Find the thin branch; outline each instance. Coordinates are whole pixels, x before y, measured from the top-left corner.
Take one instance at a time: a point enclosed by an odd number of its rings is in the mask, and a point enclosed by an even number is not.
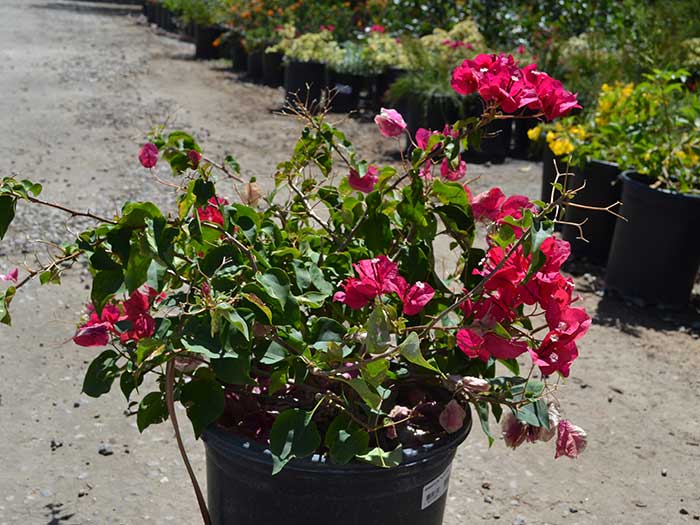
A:
[[[190,463],[180,432],[174,405],[174,380],[175,374],[174,359],[170,359],[166,366],[166,403],[169,415],[175,434],[177,445],[194,489],[202,518],[205,525],[211,525],[211,520],[207,506],[195,474]]]
[[[318,223],[331,237],[335,237],[335,233],[330,226],[317,215],[309,206],[307,201],[305,197],[299,188],[292,182],[291,177],[288,177],[288,182],[291,189],[296,193],[305,209],[308,215]]]
[[[102,222],[112,224],[117,224],[117,222],[97,215],[90,212],[82,212],[68,208],[64,206],[39,199],[29,195],[25,198],[31,202],[56,209],[60,210],[69,214],[73,217],[79,216],[86,217]],[[18,195],[16,196],[24,198]]]

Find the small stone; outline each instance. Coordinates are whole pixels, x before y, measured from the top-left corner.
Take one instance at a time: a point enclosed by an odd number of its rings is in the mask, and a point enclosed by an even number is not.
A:
[[[527,523],[526,519],[522,516],[521,515],[517,515],[514,520],[513,519],[512,525],[526,525]]]
[[[63,442],[59,441],[60,440],[51,439],[50,444],[50,448],[53,453],[56,449],[57,449],[63,446]]]
[[[663,468],[665,469],[662,469],[661,473],[662,477],[666,477],[668,473],[667,469]]]
[[[101,444],[98,450],[98,454],[105,456],[109,456],[113,454],[114,453],[111,446],[105,444]]]
[[[490,482],[483,482],[481,486],[483,489],[488,490],[492,487],[491,486]]]
[[[682,515],[688,515],[689,513],[685,508],[681,508],[679,512]]]
[[[489,504],[493,502],[493,497],[489,495],[486,495],[484,498],[484,502]]]
[[[88,495],[88,491],[86,490],[82,490],[78,492],[78,497],[81,498]]]
[[[638,501],[634,504],[639,508],[645,508],[648,506],[645,503]]]
[[[578,512],[578,509],[575,507],[570,507],[569,510],[569,512],[573,514]]]
[[[700,521],[700,515],[693,515],[693,519],[696,520]]]
[[[80,402],[76,402],[78,401],[74,402],[73,407],[75,408],[79,408],[80,406]]]
[[[40,495],[43,497],[49,497],[53,495],[53,494],[50,490],[46,489],[42,489],[41,491],[40,489]]]

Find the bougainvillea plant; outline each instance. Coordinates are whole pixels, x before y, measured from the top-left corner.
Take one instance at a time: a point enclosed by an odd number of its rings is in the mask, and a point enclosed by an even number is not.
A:
[[[128,202],[113,218],[78,212],[40,199],[41,186],[7,177],[0,186],[0,236],[4,236],[19,204],[46,205],[91,217],[98,224],[84,231],[45,268],[10,272],[2,279],[20,282],[4,291],[0,317],[9,324],[8,306],[16,290],[36,276],[43,283],[58,282],[62,273],[79,258],[86,259],[93,279],[90,303],[73,340],[85,347],[105,347],[90,364],[82,389],[91,397],[106,394],[116,382],[127,399],[140,398],[137,420],[140,431],[174,416],[173,403],[183,403],[197,437],[214,424],[269,445],[276,473],[290,460],[318,453],[339,464],[360,460],[387,468],[401,463],[403,449],[444,439],[468,424],[471,404],[490,442],[494,441],[489,415],[502,422],[505,442],[512,447],[557,436],[556,455],[576,456],[585,445],[585,433],[560,416],[561,408],[552,393],[578,356],[577,343],[592,322],[577,302],[573,281],[560,272],[570,246],[553,235],[552,212],[573,195],[567,191],[555,202],[532,201],[521,195],[507,197],[498,187],[474,196],[465,182],[466,167],[460,153],[480,140],[485,126],[522,108],[551,120],[576,106],[576,97],[532,65],[521,70],[510,56],[482,55],[455,70],[453,86],[461,93],[480,92],[486,105],[482,117],[462,120],[441,130],[418,130],[411,155],[397,167],[374,165],[362,160],[342,132],[323,119],[298,110],[305,127],[290,159],[277,166],[273,193],[262,197],[254,181],[245,183],[232,156],[219,164],[204,155],[193,137],[181,131],[154,130],[138,155],[142,165],[151,170],[164,160],[177,178],[177,207],[169,214],[149,202]],[[375,118],[379,133],[391,139],[408,133],[401,114],[388,108]],[[147,390],[144,376],[154,371],[159,380]],[[449,270],[439,261],[449,252],[453,265]],[[478,230],[484,236],[483,249],[474,245]]]

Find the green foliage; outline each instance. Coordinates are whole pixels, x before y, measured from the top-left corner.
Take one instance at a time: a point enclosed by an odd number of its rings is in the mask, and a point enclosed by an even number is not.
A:
[[[99,336],[93,347],[108,341],[114,347],[99,354],[88,367],[82,390],[94,398],[109,392],[116,378],[126,399],[140,395],[136,424],[141,431],[168,418],[165,393],[172,386],[175,400],[185,406],[196,437],[219,421],[242,426],[253,406],[268,426],[275,473],[292,460],[318,453],[341,465],[356,459],[387,468],[403,461],[402,441],[388,435],[393,426],[406,425],[437,435],[440,423],[418,412],[398,417],[407,389],[418,388],[427,401],[439,407],[453,397],[463,404],[474,403],[487,431],[489,407],[499,415],[500,404],[517,405],[522,421],[543,423],[539,401],[546,389],[526,388],[515,361],[503,362],[518,380],[495,382],[492,391],[468,394],[456,387],[455,378],[470,375],[493,379],[495,363],[471,359],[455,347],[455,323],[471,323],[459,310],[466,285],[481,294],[485,280],[473,274],[484,254],[474,247],[476,226],[468,195],[462,183],[423,177],[425,168],[437,167],[443,158],[457,160],[469,141],[476,140],[491,117],[465,119],[456,126],[458,136],[434,135],[426,151],[416,148],[401,172],[393,167],[377,167],[377,184],[366,194],[352,189],[347,176],[351,169],[366,175],[371,170],[344,134],[321,117],[305,116],[305,126],[289,160],[277,166],[274,191],[259,205],[214,200],[217,183],[240,177],[240,167],[231,155],[220,165],[203,158],[194,165],[190,155],[201,150],[192,134],[154,129],[150,139],[181,184],[174,211],[168,213],[149,202],[127,202],[115,217],[103,218],[89,214],[97,223],[80,233],[73,243],[59,246],[57,259],[36,274],[42,283],[58,282],[64,266],[82,257],[92,277],[90,326]],[[343,305],[336,296],[358,272],[357,261],[373,264],[382,256],[396,263],[396,275],[360,307]],[[551,232],[539,216],[529,211],[491,229],[492,239],[506,247],[520,241],[527,254],[537,254],[541,243]],[[40,186],[5,178],[0,186],[0,224],[6,231],[18,200],[35,203]],[[438,268],[432,248],[443,236],[455,249],[455,268]],[[428,301],[407,315],[408,293],[429,289],[433,292]],[[8,287],[0,304],[0,321],[9,322],[8,307],[16,288]],[[143,396],[139,391],[149,373],[158,377],[157,389]],[[527,316],[519,311],[519,327],[531,329]],[[169,365],[175,367],[174,385],[164,371]],[[508,329],[497,325],[498,337],[509,337]],[[513,228],[521,228],[523,237],[516,241]],[[224,410],[237,399],[235,410]]]

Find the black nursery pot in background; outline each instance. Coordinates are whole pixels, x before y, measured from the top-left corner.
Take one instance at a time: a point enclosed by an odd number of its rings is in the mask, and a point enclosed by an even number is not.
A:
[[[148,23],[152,24],[156,22],[156,16],[157,4],[151,0],[147,0],[145,5],[146,7],[146,15]]]
[[[605,279],[606,289],[647,305],[654,305],[675,309],[681,309],[687,306],[700,264],[700,244],[697,239],[698,224],[700,224],[700,196],[691,196],[650,188],[649,179],[633,172],[624,172],[621,177],[623,183],[621,215],[628,221],[617,219]]]
[[[272,477],[272,460],[262,445],[252,443],[212,426],[203,434],[206,450],[208,503],[213,525],[287,525],[294,524],[315,525],[442,525],[451,465],[458,445],[467,437],[472,421],[467,419],[461,431],[432,446],[414,450],[415,455],[409,456],[404,452],[405,463],[393,468],[384,469],[365,464],[353,463],[342,466],[323,463],[309,459],[292,461],[278,474]]]
[[[530,160],[535,156],[531,153],[530,140],[527,134],[529,130],[537,126],[539,122],[537,119],[529,118],[516,118],[513,122],[513,132],[510,153],[510,157],[517,159]]]
[[[479,150],[470,147],[464,154],[465,161],[479,163],[490,162],[496,164],[500,164],[504,163],[509,153],[512,133],[512,124],[510,120],[504,119],[502,120],[496,120],[488,124],[484,129],[487,135],[483,136],[481,142]]]
[[[213,44],[223,33],[223,29],[215,26],[202,26],[196,23],[195,28],[195,58],[204,60],[215,59],[219,57],[219,48]]]
[[[586,241],[579,239],[580,232],[577,227],[569,225],[562,225],[562,237],[571,244],[571,259],[582,259],[594,264],[603,265],[607,262],[616,222],[616,217],[608,212],[588,210],[572,206],[567,206],[564,221],[579,224],[585,221],[582,227]],[[620,200],[621,184],[619,180],[620,170],[618,164],[594,160],[589,162],[582,168],[575,168],[573,177],[569,177],[566,187],[574,189],[584,186],[582,190],[578,192],[573,201],[576,204],[594,207],[607,207]]]
[[[278,87],[284,85],[284,70],[282,62],[283,58],[282,53],[274,52],[267,52],[263,54],[262,65],[262,78],[263,84],[272,87]]]
[[[330,97],[329,108],[332,112],[345,113],[358,109],[361,91],[365,88],[367,81],[366,77],[351,74],[341,73],[326,68],[326,72],[325,85]]]
[[[373,110],[378,111],[384,104],[385,96],[391,85],[403,75],[407,72],[405,70],[397,68],[389,68],[378,75],[374,77],[372,88],[372,100]]]
[[[247,72],[248,68],[248,53],[240,38],[236,37],[230,43],[230,54],[232,62],[232,71],[237,72]]]
[[[285,69],[284,84],[286,95],[286,100],[291,103],[297,100],[307,104],[308,107],[317,106],[321,101],[323,87],[325,83],[325,68],[324,64],[315,62],[306,62],[290,60]]]
[[[263,50],[256,50],[248,52],[247,67],[247,76],[248,80],[256,82],[261,80],[263,75]]]

